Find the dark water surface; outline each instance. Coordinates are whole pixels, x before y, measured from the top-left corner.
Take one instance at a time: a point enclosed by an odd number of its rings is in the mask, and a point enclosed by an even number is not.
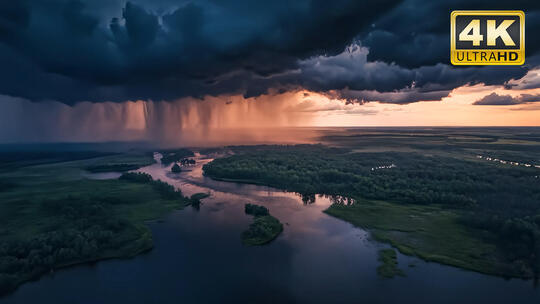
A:
[[[191,207],[171,213],[161,222],[150,223],[156,247],[148,253],[126,260],[111,260],[64,269],[43,277],[38,281],[24,284],[12,294],[0,299],[0,303],[176,303],[235,303],[239,302],[260,303],[274,302],[281,303],[529,303],[540,303],[540,290],[530,281],[501,279],[434,263],[427,263],[415,258],[398,254],[399,267],[405,271],[406,277],[384,279],[377,276],[377,250],[388,246],[370,240],[367,232],[323,213],[332,201],[329,197],[317,196],[314,203],[305,205],[300,196],[266,187],[215,181],[202,176],[202,165],[211,159],[198,158],[197,165],[179,174],[172,174],[168,168],[155,164],[139,170],[177,186],[187,195],[199,192],[211,192],[211,197],[204,199],[199,211]],[[240,235],[253,219],[244,214],[244,203],[254,203],[267,206],[272,214],[284,224],[284,232],[269,245],[258,247],[246,247],[241,244]]]

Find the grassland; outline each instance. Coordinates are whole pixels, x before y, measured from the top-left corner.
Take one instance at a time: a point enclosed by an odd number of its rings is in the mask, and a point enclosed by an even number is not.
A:
[[[369,230],[376,240],[389,243],[404,254],[417,256],[427,261],[431,261],[449,265],[493,275],[500,275],[522,277],[521,268],[504,262],[504,255],[498,247],[485,240],[492,237],[487,231],[472,230],[460,224],[458,211],[439,206],[409,205],[390,203],[382,201],[375,201],[361,200],[352,205],[346,205],[334,204],[324,212],[346,221],[356,226]]]
[[[177,192],[172,196],[170,189],[160,183],[148,182],[136,182],[124,179],[106,180],[94,180],[83,178],[82,171],[89,166],[107,165],[115,162],[124,163],[150,163],[154,160],[146,153],[129,153],[122,155],[108,155],[74,160],[68,154],[53,163],[42,160],[30,162],[21,158],[22,165],[14,161],[11,166],[0,171],[0,180],[9,182],[12,186],[3,188],[0,192],[0,294],[11,291],[23,282],[35,278],[51,270],[75,264],[111,258],[127,258],[153,248],[152,236],[144,221],[156,219],[172,210],[182,208],[191,201]]]
[[[153,164],[155,161],[152,156],[151,152],[134,152],[136,153],[128,153],[116,154],[105,157],[96,158],[85,161],[89,164],[84,167],[85,171],[86,170],[93,173],[108,172],[124,172],[137,169],[146,166]]]

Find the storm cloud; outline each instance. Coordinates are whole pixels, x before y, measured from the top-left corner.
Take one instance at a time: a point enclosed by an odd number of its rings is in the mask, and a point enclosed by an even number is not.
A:
[[[521,0],[511,1],[487,1],[464,0],[440,1],[408,0],[400,3],[374,22],[371,27],[365,29],[359,36],[363,43],[371,49],[369,60],[380,60],[388,62],[393,62],[406,67],[416,67],[438,63],[449,63],[450,39],[449,35],[450,21],[450,13],[454,10],[523,10],[526,14],[526,29],[527,37],[525,46],[527,57],[538,53],[540,46],[540,40],[532,38],[540,28],[540,3],[536,1]]]
[[[82,101],[171,100],[186,97],[229,95],[256,96],[270,92],[305,89],[359,101],[377,101],[402,104],[423,100],[439,100],[455,88],[467,84],[501,85],[520,78],[538,65],[534,59],[522,67],[478,67],[460,68],[448,66],[449,16],[452,9],[508,9],[508,2],[490,3],[488,8],[479,1],[433,1],[429,2],[388,0],[370,1],[339,0],[257,1],[240,0],[226,1],[211,0],[191,1],[133,1],[107,0],[85,1],[57,0],[1,1],[0,13],[0,94],[26,98],[34,101],[53,100],[71,104]],[[539,30],[540,4],[533,1],[514,1],[511,8],[527,11],[527,33]],[[538,58],[539,40],[528,38],[527,43],[527,58]]]
[[[518,97],[514,97],[509,95],[499,95],[496,93],[491,93],[478,100],[473,103],[475,105],[494,105],[499,106],[514,105],[535,102],[540,102],[540,94],[522,94]]]

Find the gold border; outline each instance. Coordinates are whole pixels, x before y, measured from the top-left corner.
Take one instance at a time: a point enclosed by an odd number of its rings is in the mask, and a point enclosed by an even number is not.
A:
[[[523,65],[525,61],[525,13],[520,10],[457,10],[451,12],[450,28],[451,32],[451,41],[450,60],[453,65]],[[478,63],[476,62],[472,63],[454,62],[454,55],[456,51],[455,44],[455,22],[456,16],[460,15],[488,15],[511,16],[519,16],[520,20],[520,47],[519,52],[522,56],[520,61],[511,63],[507,62],[493,63]],[[473,49],[475,51],[483,51],[479,50]],[[495,50],[489,50],[492,51],[497,51]]]

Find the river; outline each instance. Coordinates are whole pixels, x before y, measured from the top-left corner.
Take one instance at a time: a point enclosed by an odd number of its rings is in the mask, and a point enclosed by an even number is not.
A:
[[[0,303],[92,303],[253,303],[522,303],[540,303],[540,291],[532,282],[517,279],[507,280],[434,263],[427,263],[417,258],[398,254],[399,266],[407,276],[387,279],[377,276],[377,250],[389,246],[370,240],[368,232],[321,212],[333,202],[330,197],[316,196],[314,203],[305,203],[299,195],[261,186],[215,181],[202,175],[202,166],[213,159],[197,155],[197,164],[178,174],[171,173],[169,168],[157,163],[138,170],[176,186],[187,195],[208,191],[212,196],[203,200],[199,210],[191,207],[171,213],[162,220],[150,223],[156,247],[151,251],[131,259],[102,261],[97,263],[72,267],[49,274],[36,281],[23,284],[13,294],[0,299]],[[284,232],[270,244],[257,247],[242,246],[240,235],[252,221],[252,217],[244,214],[244,203],[253,203],[266,206],[284,225]],[[94,178],[113,178],[117,176],[99,174]]]

